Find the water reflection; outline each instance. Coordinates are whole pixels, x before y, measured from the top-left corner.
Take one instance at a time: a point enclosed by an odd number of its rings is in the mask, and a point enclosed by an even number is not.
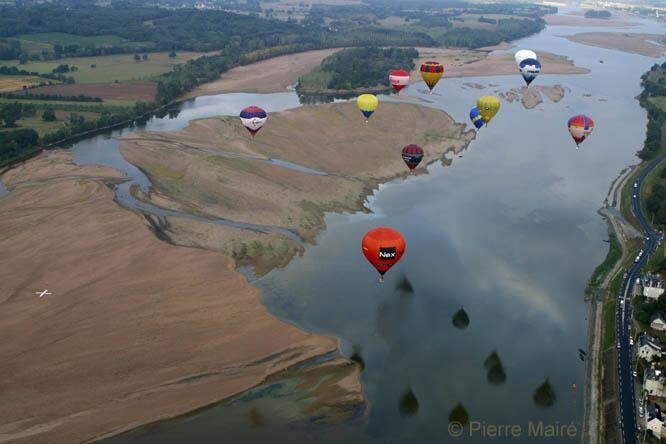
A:
[[[468,315],[462,307],[453,315],[452,320],[453,325],[458,329],[464,329],[469,326],[470,320]]]
[[[417,414],[419,409],[419,404],[418,400],[410,387],[407,387],[405,391],[402,394],[399,401],[399,411],[402,416],[412,416]]]
[[[412,294],[414,293],[414,289],[410,281],[404,273],[400,276],[400,277],[398,281],[395,286],[395,290],[402,293],[408,294]]]
[[[487,379],[490,384],[496,385],[500,385],[506,383],[506,374],[501,360],[498,354],[494,350],[484,362],[484,366],[487,371]]]
[[[451,411],[448,416],[449,422],[456,422],[464,426],[469,423],[469,416],[464,406],[459,402]]]
[[[542,385],[537,388],[534,393],[533,398],[536,405],[540,407],[550,407],[554,405],[557,397],[554,389],[547,378]]]

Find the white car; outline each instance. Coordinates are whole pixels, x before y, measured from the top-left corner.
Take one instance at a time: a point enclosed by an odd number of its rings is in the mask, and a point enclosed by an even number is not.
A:
[[[644,413],[643,407],[641,406],[639,406],[639,417],[643,417]]]
[[[636,377],[637,377],[637,372],[635,369],[633,372],[633,376]]]
[[[637,185],[639,184],[635,183],[634,184],[634,188],[637,188]]]
[[[617,348],[620,349],[621,347],[621,345],[619,341],[617,344]]]
[[[633,198],[636,198],[638,196],[635,194],[634,193]]]
[[[630,346],[633,346],[634,343],[633,338],[630,338],[629,341]]]

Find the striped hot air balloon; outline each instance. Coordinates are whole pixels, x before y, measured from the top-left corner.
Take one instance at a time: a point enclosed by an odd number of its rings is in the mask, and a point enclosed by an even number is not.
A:
[[[434,61],[427,61],[421,65],[420,69],[421,75],[424,81],[429,88],[431,92],[440,79],[443,77],[444,71],[443,65],[441,63]]]
[[[408,72],[404,70],[399,70],[391,70],[389,74],[389,82],[398,93],[409,84],[410,76]]]
[[[589,117],[582,114],[571,117],[568,122],[568,127],[569,131],[577,146],[585,140],[588,136],[592,134],[595,125],[593,120]]]
[[[414,144],[410,144],[402,148],[401,155],[404,161],[410,170],[410,172],[417,167],[422,160],[424,156],[424,152],[422,148]]]
[[[477,129],[478,129],[482,128],[485,122],[484,121],[477,107],[473,107],[470,111],[469,115],[470,119],[476,128]]]
[[[255,106],[250,106],[243,109],[240,114],[240,119],[242,123],[250,133],[253,136],[263,127],[267,119],[267,114],[262,108]]]

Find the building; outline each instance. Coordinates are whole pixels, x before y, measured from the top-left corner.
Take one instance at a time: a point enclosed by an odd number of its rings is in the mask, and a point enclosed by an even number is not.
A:
[[[645,370],[644,379],[644,389],[648,396],[660,398],[666,397],[666,392],[664,386],[665,381],[666,383],[666,378],[661,370],[657,370],[654,368],[649,368]]]
[[[664,283],[660,276],[655,274],[646,273],[643,277],[643,296],[649,299],[656,300],[664,293]]]
[[[664,319],[664,315],[661,313],[656,313],[658,314],[654,314],[651,318],[650,327],[655,330],[660,331],[666,331],[666,322]]]
[[[660,438],[666,436],[664,429],[664,425],[662,416],[659,410],[658,406],[651,403],[647,403],[646,409],[645,422],[647,430],[651,430],[655,437]]]
[[[661,355],[661,345],[659,339],[651,337],[646,334],[639,336],[637,343],[638,347],[638,354],[639,358],[645,359],[647,361],[652,361],[655,357],[660,359]]]

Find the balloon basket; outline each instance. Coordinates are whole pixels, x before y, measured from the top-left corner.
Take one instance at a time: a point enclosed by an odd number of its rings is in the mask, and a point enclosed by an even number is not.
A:
[[[379,283],[384,283],[384,276],[382,275],[380,275],[379,279]]]

